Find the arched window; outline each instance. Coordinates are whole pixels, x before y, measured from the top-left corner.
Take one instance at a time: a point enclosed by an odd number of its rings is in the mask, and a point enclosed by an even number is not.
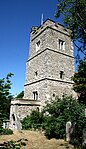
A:
[[[59,49],[61,50],[65,50],[65,42],[59,39]]]

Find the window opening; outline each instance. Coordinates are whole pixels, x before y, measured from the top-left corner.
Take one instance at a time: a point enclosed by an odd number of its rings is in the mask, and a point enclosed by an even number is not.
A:
[[[53,97],[55,97],[55,93],[53,93]]]
[[[35,76],[39,75],[38,74],[37,70],[35,73]]]
[[[61,50],[65,50],[65,42],[59,39],[59,49]]]
[[[12,114],[13,121],[15,121],[15,116],[16,115]]]
[[[36,44],[36,51],[40,50],[40,39]]]
[[[35,91],[33,93],[33,98],[34,100],[38,100],[38,93],[39,92]]]
[[[64,72],[62,71],[60,71],[60,79],[64,78],[63,77]]]

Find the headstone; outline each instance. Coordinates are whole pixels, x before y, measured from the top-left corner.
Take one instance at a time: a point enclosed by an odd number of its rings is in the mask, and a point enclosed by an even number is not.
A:
[[[84,129],[83,130],[83,142],[82,143],[83,149],[86,149],[86,128]]]
[[[86,107],[85,109],[85,118],[86,116]]]
[[[72,125],[70,121],[69,120],[66,124],[66,141],[70,142],[71,139],[70,136],[71,127]]]
[[[70,138],[71,138],[71,142],[76,146],[78,145],[78,131],[77,124],[74,122],[71,127]]]
[[[1,126],[5,129],[9,129],[9,120],[4,120],[3,122],[3,126]]]

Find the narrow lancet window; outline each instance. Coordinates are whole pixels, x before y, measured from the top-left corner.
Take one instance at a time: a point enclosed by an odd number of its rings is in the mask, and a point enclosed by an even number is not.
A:
[[[64,72],[62,71],[60,71],[60,79],[63,79],[63,76]]]
[[[34,100],[38,100],[38,93],[39,92],[35,91],[33,93],[33,98]]]
[[[36,44],[36,51],[40,50],[40,39]]]
[[[65,42],[59,39],[59,49],[61,50],[65,50]]]

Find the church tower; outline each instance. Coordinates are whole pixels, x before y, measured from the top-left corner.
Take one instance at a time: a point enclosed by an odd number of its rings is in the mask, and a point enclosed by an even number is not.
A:
[[[26,78],[24,88],[24,99],[32,100],[36,100],[40,101],[40,105],[43,106],[46,100],[49,100],[50,98],[54,98],[57,96],[61,97],[64,94],[71,95],[72,93],[72,87],[73,83],[71,80],[72,75],[73,77],[74,71],[74,62],[72,42],[70,36],[70,31],[64,28],[65,27],[59,24],[60,23],[55,23],[55,22],[49,19],[48,19],[39,27],[32,27],[30,35],[30,54],[26,64]]]
[[[74,71],[74,64],[73,49],[71,40],[70,35],[70,31],[66,29],[61,25],[49,19],[48,19],[39,27],[32,27],[32,29],[30,35],[30,54],[26,64],[26,78],[24,88],[24,98],[20,99],[15,98],[11,101],[10,114],[10,119],[9,128],[13,130],[21,130],[22,126],[21,125],[21,120],[25,117],[30,114],[31,111],[36,109],[41,110],[41,108],[45,105],[45,101],[52,99],[50,98],[54,99],[56,96],[60,97],[64,94],[71,95],[73,94],[72,85],[73,87],[73,83],[71,80],[72,75],[73,77]]]

